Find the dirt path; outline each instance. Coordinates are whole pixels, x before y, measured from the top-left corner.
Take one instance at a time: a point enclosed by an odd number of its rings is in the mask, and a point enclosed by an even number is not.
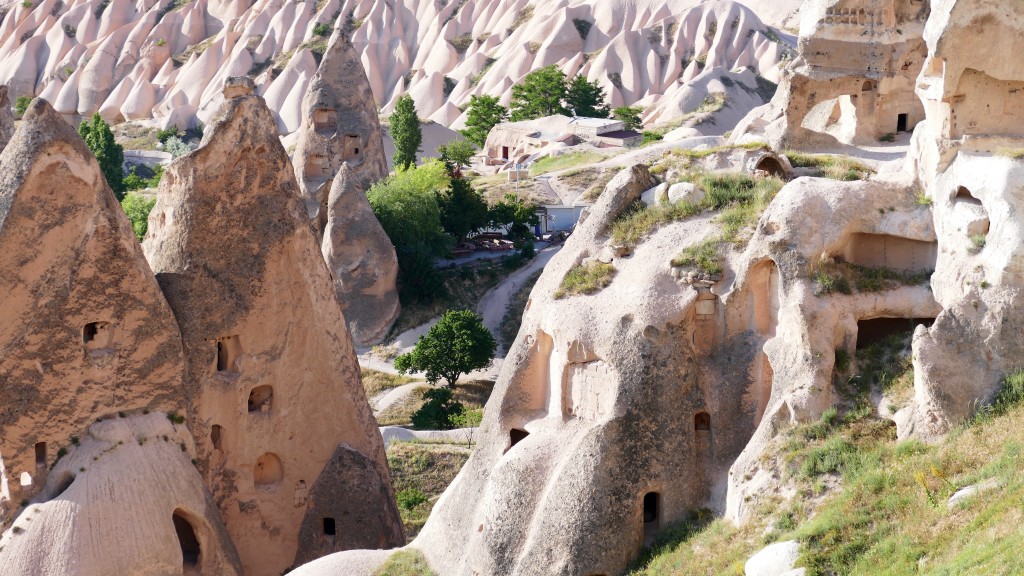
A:
[[[561,248],[563,244],[555,244],[541,250],[530,263],[515,272],[485,294],[476,307],[476,311],[483,319],[484,324],[494,335],[498,334],[508,306],[511,300],[533,274],[539,270],[543,269],[550,260]],[[504,356],[505,351],[499,348],[498,353],[500,357]]]

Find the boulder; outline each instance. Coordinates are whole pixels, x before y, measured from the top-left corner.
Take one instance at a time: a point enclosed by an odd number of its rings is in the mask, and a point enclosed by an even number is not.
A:
[[[661,183],[659,185],[649,189],[641,195],[641,200],[648,206],[653,206],[666,200],[669,187],[668,183]]]
[[[794,567],[800,553],[800,543],[796,541],[787,541],[774,543],[766,547],[747,560],[744,566],[745,576],[783,576],[787,574],[793,575]]]
[[[705,192],[694,184],[686,182],[680,182],[669,187],[667,196],[668,202],[674,204],[683,201],[694,204],[697,204],[703,200]]]
[[[331,277],[301,203],[298,189],[271,113],[248,78],[227,81],[224,102],[206,129],[201,147],[170,164],[163,177],[145,241],[146,254],[181,327],[186,356],[186,389],[191,407],[188,424],[197,438],[197,463],[219,507],[247,575],[278,575],[292,566],[298,551],[298,536],[307,510],[302,501],[342,442],[371,462],[375,475],[351,473],[380,485],[366,487],[369,500],[357,500],[337,491],[324,496],[336,500],[330,508],[341,515],[374,506],[388,517],[397,514],[381,437],[365,397],[355,354]],[[337,532],[331,549],[341,550],[363,545],[369,540],[391,546],[402,544],[401,530],[384,523],[364,526],[366,533]]]
[[[357,345],[378,342],[385,336],[400,312],[400,306],[397,288],[398,263],[395,249],[376,217],[361,187],[354,171],[345,163],[332,183],[327,212],[320,217],[326,218],[322,246],[323,255],[332,273],[337,295],[354,341]]]

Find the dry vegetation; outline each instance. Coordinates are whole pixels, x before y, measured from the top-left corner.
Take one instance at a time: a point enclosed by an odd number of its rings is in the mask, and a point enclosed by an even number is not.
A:
[[[553,293],[556,299],[577,295],[587,295],[596,293],[611,284],[617,269],[612,265],[599,262],[591,262],[586,264],[579,264],[575,266],[567,273],[558,289]]]
[[[376,418],[379,426],[410,426],[412,421],[412,414],[424,405],[423,393],[432,387],[426,383],[416,388],[399,401],[379,413]],[[493,389],[494,382],[487,380],[460,381],[454,389],[454,399],[460,402],[469,410],[482,409],[488,400]]]
[[[499,334],[496,335],[500,345],[505,349],[509,349],[517,336],[531,291],[544,270],[539,270],[527,280],[516,294],[510,300],[500,326]]]
[[[851,294],[855,291],[865,293],[894,289],[903,286],[914,286],[928,283],[933,271],[909,272],[902,272],[884,268],[871,268],[838,261],[824,254],[811,268],[810,275],[816,282],[816,294],[821,295],[835,293]]]
[[[373,397],[386,390],[394,388],[416,381],[416,379],[410,377],[386,373],[367,368],[361,368],[361,374],[364,390],[368,399]]]
[[[400,442],[394,442],[387,448],[387,456],[395,492],[398,497],[399,509],[408,540],[411,541],[418,533],[427,519],[436,501],[453,480],[470,456],[470,450],[461,445]]]
[[[785,154],[794,168],[814,168],[817,176],[836,180],[847,181],[865,180],[875,173],[872,169],[852,158],[845,156],[818,154],[808,154],[786,150]]]
[[[530,167],[529,171],[531,176],[535,176],[547,173],[570,169],[588,165],[598,162],[606,158],[604,155],[593,152],[573,152],[557,156],[549,156],[536,161]]]
[[[436,576],[436,574],[430,567],[422,553],[414,549],[400,550],[390,556],[386,562],[374,572],[374,576]]]

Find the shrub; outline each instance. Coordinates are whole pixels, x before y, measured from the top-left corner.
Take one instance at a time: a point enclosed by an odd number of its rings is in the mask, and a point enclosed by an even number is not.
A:
[[[672,260],[672,265],[678,267],[694,267],[710,275],[716,275],[722,272],[721,258],[719,254],[719,239],[707,239],[698,244],[685,248],[676,258]]]
[[[648,144],[653,142],[662,141],[664,138],[664,136],[658,132],[644,131],[642,134],[643,137],[642,144]]]
[[[121,202],[122,207],[129,219],[134,233],[137,239],[141,242],[144,238],[148,230],[148,218],[150,213],[156,202],[156,198],[148,198],[129,192]]]
[[[970,237],[971,245],[969,248],[969,252],[972,254],[976,254],[983,250],[986,245],[987,241],[985,234],[976,234],[971,236]]]
[[[423,492],[415,488],[406,488],[396,494],[396,499],[398,506],[406,510],[411,510],[423,503],[427,502],[428,498]]]
[[[842,348],[837,348],[834,353],[835,357],[834,364],[835,370],[844,373],[850,368],[851,357],[848,351]]]
[[[31,102],[33,98],[26,96],[21,96],[16,98],[15,103],[15,111],[18,116],[23,116]]]
[[[456,419],[465,409],[463,404],[454,398],[454,394],[450,387],[427,389],[423,394],[425,402],[411,417],[413,428],[420,430],[449,430],[456,427]]]
[[[177,158],[189,153],[192,151],[193,148],[176,136],[169,136],[164,142],[164,150],[172,155],[173,158]]]
[[[180,415],[175,411],[172,411],[167,413],[168,420],[175,424],[183,424],[186,420],[184,416]]]
[[[31,9],[34,7],[34,3],[30,0],[22,0],[21,5],[22,7],[27,9]]]
[[[124,176],[123,169],[124,158],[122,145],[116,143],[114,136],[109,126],[97,112],[90,119],[84,120],[79,124],[78,132],[94,155],[108,184],[120,202],[125,191],[123,180]]]
[[[597,262],[592,262],[587,264],[580,264],[572,268],[567,274],[554,294],[556,299],[574,295],[587,295],[595,293],[611,284],[616,272],[614,265]]]
[[[317,36],[326,37],[330,35],[332,31],[331,25],[324,23],[317,23],[313,29],[313,33]]]

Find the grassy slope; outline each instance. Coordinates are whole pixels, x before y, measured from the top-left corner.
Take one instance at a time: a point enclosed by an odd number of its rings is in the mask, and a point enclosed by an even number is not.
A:
[[[399,507],[408,540],[412,540],[424,525],[436,501],[453,480],[468,459],[470,452],[464,445],[454,445],[394,442],[388,447],[387,455],[396,494],[409,490],[417,490],[425,496],[427,500],[408,509]]]
[[[820,422],[799,426],[782,434],[764,460],[781,466],[783,479],[790,482],[798,494],[789,501],[765,499],[749,523],[740,529],[720,520],[697,519],[665,531],[660,546],[639,561],[632,574],[742,574],[744,560],[769,542],[794,539],[801,541],[803,553],[798,565],[808,567],[808,574],[908,575],[1017,574],[1024,572],[1024,534],[1018,528],[1024,512],[1024,461],[1019,430],[1024,426],[1024,406],[1019,406],[1024,377],[1011,378],[1006,389],[1013,390],[1000,409],[954,432],[937,447],[914,441],[896,442],[892,423],[873,417],[862,401],[871,385],[886,387],[889,382],[905,382],[910,363],[898,351],[906,342],[892,339],[889,350],[861,352],[861,378],[849,378],[848,399],[842,411],[828,411]],[[948,511],[946,501],[957,489],[988,479],[996,479],[1002,486]]]

